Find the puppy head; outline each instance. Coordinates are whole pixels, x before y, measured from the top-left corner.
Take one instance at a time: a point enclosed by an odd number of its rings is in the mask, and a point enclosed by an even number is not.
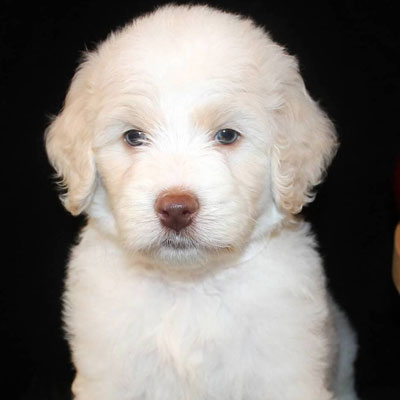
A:
[[[63,109],[49,127],[46,138],[49,158],[67,189],[63,201],[66,208],[74,215],[85,212],[106,232],[116,237],[129,250],[160,261],[174,264],[205,261],[215,256],[242,249],[250,242],[266,234],[283,219],[300,211],[303,205],[312,199],[311,189],[319,182],[336,149],[335,133],[331,122],[307,93],[299,73],[296,60],[271,40],[265,32],[247,19],[203,6],[167,6],[139,19],[112,35],[94,51],[88,54],[74,77]]]

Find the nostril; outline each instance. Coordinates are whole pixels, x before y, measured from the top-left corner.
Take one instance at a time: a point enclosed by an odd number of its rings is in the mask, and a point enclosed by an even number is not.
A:
[[[169,191],[171,192],[166,192],[160,195],[156,201],[155,205],[155,209],[162,224],[166,227],[174,230],[178,232],[185,227],[192,223],[193,217],[199,208],[199,204],[197,198],[191,193],[179,191]]]

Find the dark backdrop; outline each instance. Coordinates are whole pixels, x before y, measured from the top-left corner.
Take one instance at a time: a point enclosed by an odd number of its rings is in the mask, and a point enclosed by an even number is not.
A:
[[[316,200],[305,212],[317,231],[332,291],[349,316],[358,333],[360,349],[357,365],[357,386],[363,399],[390,400],[400,399],[400,299],[393,286],[390,275],[394,226],[397,219],[392,193],[394,161],[399,152],[399,79],[397,15],[392,2],[322,1],[318,3],[276,0],[249,1],[221,1],[208,3],[251,16],[273,34],[273,38],[299,57],[302,72],[309,90],[335,122],[340,136],[341,147]],[[127,22],[134,16],[164,2],[142,1],[19,2],[3,0],[0,21],[1,58],[0,125],[2,172],[2,198],[5,202],[1,220],[11,222],[3,232],[9,240],[5,253],[9,258],[0,268],[1,296],[1,360],[3,367],[0,396],[9,399],[68,399],[72,372],[68,351],[61,329],[61,296],[68,250],[84,220],[70,217],[62,208],[57,198],[43,146],[43,133],[50,115],[58,112],[82,51],[104,38],[110,30]]]

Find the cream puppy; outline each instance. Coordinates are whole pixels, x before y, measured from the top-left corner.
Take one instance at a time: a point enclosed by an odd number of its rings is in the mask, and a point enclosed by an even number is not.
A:
[[[87,53],[71,84],[64,107],[48,129],[46,137],[47,153],[66,189],[63,204],[74,215],[85,213],[89,220],[70,256],[64,301],[64,319],[76,371],[73,391],[76,400],[355,400],[352,366],[356,351],[355,339],[346,319],[328,295],[325,277],[309,225],[293,217],[313,196],[311,189],[319,182],[337,147],[333,124],[307,93],[295,58],[271,40],[267,33],[248,19],[203,6],[168,6],[139,18],[108,37],[96,50]]]

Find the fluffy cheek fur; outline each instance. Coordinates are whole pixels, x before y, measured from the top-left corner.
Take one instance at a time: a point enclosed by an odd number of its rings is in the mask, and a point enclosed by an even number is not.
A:
[[[231,253],[242,248],[250,238],[255,228],[255,221],[272,206],[271,191],[269,180],[270,173],[268,160],[263,151],[257,149],[244,134],[236,144],[229,146],[218,145],[207,135],[203,134],[203,142],[180,144],[185,148],[178,151],[171,149],[171,145],[155,139],[151,145],[132,148],[123,142],[122,135],[113,143],[99,148],[96,153],[96,164],[107,195],[105,198],[101,188],[95,195],[94,204],[103,203],[106,198],[109,203],[107,218],[114,218],[116,230],[112,232],[112,224],[104,224],[105,229],[119,237],[126,249],[170,263],[207,261],[210,257],[226,253]],[[181,188],[191,192],[199,199],[200,209],[193,222],[182,237],[178,238],[172,233],[163,228],[157,216],[154,206],[157,198],[161,192]],[[171,237],[191,243],[192,247],[178,251],[163,246],[163,242]],[[101,219],[94,209],[92,213],[93,218]]]

